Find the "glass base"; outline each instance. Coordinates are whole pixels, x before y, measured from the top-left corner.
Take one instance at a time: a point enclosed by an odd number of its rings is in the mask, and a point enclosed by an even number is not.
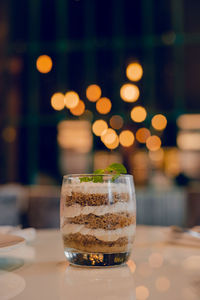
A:
[[[130,252],[116,253],[87,253],[81,252],[69,251],[69,249],[65,249],[64,252],[67,259],[71,264],[79,266],[96,267],[108,267],[120,265],[125,263],[128,259],[130,255]]]

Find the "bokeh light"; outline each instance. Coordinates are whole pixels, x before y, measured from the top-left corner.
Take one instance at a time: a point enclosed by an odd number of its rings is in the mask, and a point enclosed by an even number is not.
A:
[[[110,126],[115,129],[119,129],[122,128],[123,124],[123,118],[119,115],[113,115],[110,119]]]
[[[160,253],[154,252],[156,253],[153,253],[150,255],[148,260],[151,267],[154,268],[160,268],[162,265],[164,260],[162,255]]]
[[[138,100],[140,93],[139,88],[135,85],[131,83],[126,84],[122,85],[122,86],[120,90],[120,97],[126,102],[134,102]]]
[[[60,93],[56,93],[52,95],[51,100],[51,105],[54,109],[58,111],[62,110],[65,106],[64,101],[64,94]]]
[[[170,287],[170,282],[168,278],[163,276],[162,277],[158,277],[156,280],[155,285],[157,290],[161,292],[166,292]]]
[[[65,106],[70,109],[74,108],[78,105],[79,101],[79,95],[74,91],[70,91],[66,93],[64,99]]]
[[[37,70],[41,73],[47,73],[51,71],[53,65],[51,57],[47,55],[42,55],[38,57],[36,61],[36,66]]]
[[[95,102],[101,97],[102,91],[101,93],[101,88],[97,85],[95,84],[91,84],[93,85],[89,85],[86,90],[86,97],[87,97],[89,101],[94,102]]]
[[[157,130],[164,130],[166,128],[167,124],[167,120],[165,116],[161,114],[158,114],[154,116],[151,121],[153,127]]]
[[[149,292],[148,288],[142,285],[137,287],[136,288],[136,299],[141,300],[146,300],[149,296]]]
[[[133,145],[134,141],[135,137],[134,139],[134,134],[129,130],[125,130],[121,132],[119,136],[119,140],[121,145],[125,147],[131,147],[129,146]]]
[[[108,145],[106,144],[110,144],[114,143],[117,136],[117,135],[114,129],[110,128],[109,128],[105,130],[104,130],[101,135],[101,140],[104,144]]]
[[[141,128],[137,130],[136,134],[136,138],[138,141],[138,142],[142,143],[146,143],[147,138],[151,135],[150,131],[146,128]]]
[[[138,122],[136,123],[142,122],[146,119],[147,113],[145,108],[141,106],[138,106],[134,107],[131,111],[131,119],[136,122]]]
[[[159,137],[154,135],[152,136],[151,136],[146,140],[146,144],[147,148],[151,151],[158,151],[156,150],[160,149],[161,145],[161,141]]]
[[[116,135],[115,139],[113,143],[109,143],[109,144],[104,143],[107,148],[111,150],[116,149],[119,145],[119,139],[117,135]]]
[[[127,78],[132,81],[138,81],[142,78],[143,74],[143,69],[141,65],[137,62],[133,63],[132,63],[127,66],[126,73]]]
[[[132,274],[133,273],[134,273],[136,269],[136,265],[134,261],[130,259],[129,259],[126,264],[127,264]]]
[[[177,124],[180,129],[189,130],[196,130],[200,129],[200,114],[182,114],[184,115],[180,115],[177,119]]]
[[[198,151],[200,150],[200,132],[198,131],[189,131],[184,130],[186,131],[180,131],[177,136],[177,144],[179,148],[183,150]]]
[[[101,136],[102,134],[108,127],[107,123],[103,120],[97,120],[93,123],[92,128],[92,130],[95,135],[97,136]]]
[[[2,132],[2,137],[6,142],[11,143],[15,141],[17,133],[16,134],[16,130],[15,128],[11,126],[8,126],[4,128]]]
[[[79,100],[78,105],[74,108],[70,109],[70,111],[72,114],[76,116],[80,116],[84,113],[85,109],[85,103],[81,100]]]
[[[111,101],[109,101],[111,100],[105,97],[100,98],[97,102],[96,105],[96,107],[97,111],[101,114],[108,114],[110,112],[112,105]]]
[[[157,162],[162,161],[164,158],[164,150],[161,148],[155,151],[149,151],[149,156],[152,161]]]

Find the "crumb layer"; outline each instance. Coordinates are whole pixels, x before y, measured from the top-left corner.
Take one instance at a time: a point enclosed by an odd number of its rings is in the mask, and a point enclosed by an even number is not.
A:
[[[67,248],[71,248],[75,250],[80,251],[92,253],[98,252],[105,253],[110,253],[125,252],[130,250],[133,240],[133,238],[122,237],[117,240],[113,242],[112,241],[108,242],[98,240],[96,237],[89,235],[83,235],[79,233],[74,233],[76,234],[63,235],[64,247]]]
[[[70,206],[74,204],[78,204],[82,206],[96,206],[112,204],[119,202],[128,202],[129,200],[129,194],[127,193],[112,193],[111,195],[107,193],[103,194],[99,193],[91,194],[76,192],[72,192],[71,195],[67,195],[66,198],[65,204],[66,206]]]
[[[136,224],[136,220],[135,215],[123,212],[121,213],[113,214],[108,213],[104,215],[100,216],[94,215],[95,214],[81,215],[71,218],[67,218],[64,224],[68,223],[73,224],[85,225],[85,227],[93,229],[97,229],[114,230],[119,228],[123,228],[132,224]]]

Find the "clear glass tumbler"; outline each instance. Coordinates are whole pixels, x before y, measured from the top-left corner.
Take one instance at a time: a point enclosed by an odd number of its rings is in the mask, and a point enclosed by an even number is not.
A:
[[[89,266],[110,266],[119,265],[125,263],[129,257],[134,239],[135,235],[136,221],[136,203],[133,179],[132,175],[121,175],[113,181],[113,175],[107,175],[79,174],[77,175],[67,175],[63,177],[61,194],[60,217],[60,226],[63,239],[65,256],[69,262],[76,265]]]

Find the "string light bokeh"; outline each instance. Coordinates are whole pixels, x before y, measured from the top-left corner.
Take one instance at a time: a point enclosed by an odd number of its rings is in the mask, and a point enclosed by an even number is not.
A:
[[[126,75],[129,80],[134,81],[138,81],[142,78],[143,74],[143,69],[141,65],[142,64],[140,64],[136,62],[129,64],[126,69]]]
[[[75,116],[80,116],[84,113],[85,109],[85,103],[81,100],[79,100],[78,105],[73,108],[70,109],[70,112]]]
[[[60,93],[55,93],[51,98],[51,104],[52,108],[58,111],[62,110],[63,108],[64,110],[65,105],[64,100],[64,96],[65,98],[64,94]]]
[[[120,145],[124,147],[129,147],[133,145],[135,140],[146,147],[149,152],[149,157],[152,161],[156,161],[155,157],[159,158],[158,152],[161,146],[161,139],[157,136],[151,136],[151,132],[148,128],[142,127],[134,131],[128,130],[123,130],[125,123],[123,117],[117,114],[112,114],[109,120],[95,119],[92,125],[92,130],[93,134],[100,138],[102,142],[106,147],[108,149],[112,150],[118,148]],[[75,91],[69,91],[64,95],[61,93],[55,93],[51,98],[51,105],[55,110],[59,111],[64,109],[64,107],[68,108],[73,116],[81,117],[91,121],[93,118],[93,114],[87,107],[84,101],[80,99],[78,93]],[[89,102],[94,102],[95,104],[97,113],[101,115],[107,115],[111,112],[112,106],[111,100],[107,97],[102,97],[102,91],[99,85],[95,84],[90,84],[86,89],[86,97]],[[120,96],[123,101],[131,104],[139,99],[140,93],[138,86],[132,83],[124,83],[120,89]],[[138,62],[131,62],[126,69],[126,76],[131,81],[138,81],[142,79],[143,73],[142,65]],[[147,117],[147,112],[146,108],[140,105],[129,108],[130,112],[130,117],[132,121],[139,124],[145,121]],[[151,120],[151,125],[155,130],[162,131],[167,127],[167,120],[165,116],[161,114],[155,114]],[[118,136],[115,130],[121,130]],[[107,128],[109,123],[111,128]]]
[[[129,147],[133,145],[135,138],[133,133],[129,130],[125,130],[121,132],[119,136],[119,141],[121,145],[125,147]]]
[[[99,99],[96,103],[96,110],[101,114],[108,114],[110,112],[112,105],[111,101],[107,97],[103,97]]]
[[[79,95],[74,91],[70,91],[66,93],[64,99],[65,106],[70,109],[72,109],[76,107],[78,105],[79,101]]]
[[[86,96],[88,100],[92,102],[96,102],[101,96],[102,92],[101,93],[101,89],[98,85],[94,84],[91,84],[93,85],[88,86],[86,90]]]
[[[97,120],[93,123],[92,127],[92,130],[95,135],[97,136],[101,136],[104,131],[108,128],[108,124],[103,120]]]
[[[41,73],[45,73],[43,74],[50,72],[52,68],[53,64],[51,57],[47,55],[41,55],[37,58],[36,62],[36,66],[37,70]]]
[[[129,102],[135,102],[137,101],[140,95],[140,93],[139,88],[134,84],[129,83],[122,85],[122,86],[120,90],[120,97],[121,97],[123,101],[131,103]]]
[[[167,124],[167,120],[165,116],[161,114],[158,114],[154,116],[151,121],[152,126],[157,130],[164,130],[166,128]]]
[[[138,106],[134,107],[131,111],[131,119],[135,122],[139,123],[144,121],[145,120],[147,116],[147,112],[145,108],[141,106]]]

